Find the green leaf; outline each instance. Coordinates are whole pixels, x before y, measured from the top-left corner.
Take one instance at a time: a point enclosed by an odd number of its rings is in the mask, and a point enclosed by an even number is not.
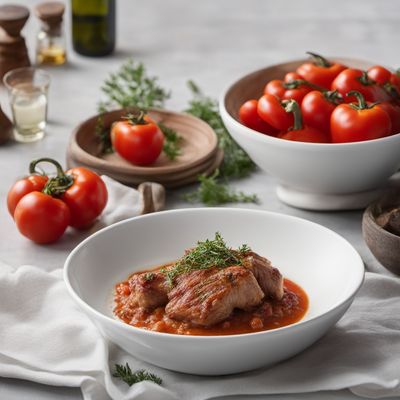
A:
[[[128,363],[124,366],[119,364],[115,364],[115,369],[112,376],[122,380],[130,386],[143,381],[151,381],[159,385],[163,384],[162,383],[162,379],[154,374],[148,372],[143,369],[133,372],[132,371]]]

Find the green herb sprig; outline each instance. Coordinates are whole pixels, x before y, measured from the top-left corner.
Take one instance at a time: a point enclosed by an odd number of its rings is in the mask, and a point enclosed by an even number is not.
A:
[[[238,192],[229,187],[228,184],[218,180],[219,174],[219,170],[217,170],[210,176],[200,175],[198,179],[200,183],[199,187],[194,191],[184,195],[183,198],[191,203],[200,202],[208,206],[212,206],[229,203],[235,203],[239,202],[246,203],[253,203],[258,204],[259,200],[256,194],[247,195],[241,191]]]
[[[149,76],[143,63],[135,63],[132,59],[128,59],[124,64],[122,64],[118,71],[109,75],[102,85],[101,89],[105,96],[105,100],[101,101],[98,105],[98,111],[101,112],[120,107],[122,108],[135,107],[146,110],[151,107],[163,107],[165,102],[170,96],[170,92],[159,85],[157,77]]]
[[[170,268],[161,270],[166,275],[166,281],[169,286],[173,286],[175,282],[176,277],[184,273],[196,270],[202,270],[214,267],[223,268],[234,265],[242,265],[242,256],[252,250],[246,245],[242,245],[236,250],[229,248],[226,244],[220,233],[216,231],[215,238],[211,240],[199,241],[196,247],[192,249],[187,253]]]
[[[218,102],[204,95],[196,84],[190,80],[188,86],[192,93],[193,99],[189,102],[189,106],[185,111],[203,120],[209,124],[217,134],[219,145],[224,151],[224,159],[220,169],[222,178],[242,178],[247,176],[255,170],[256,166],[243,149],[236,143],[227,130],[224,125],[218,109]]]
[[[143,369],[133,372],[130,367],[128,363],[124,366],[119,364],[115,364],[115,369],[112,376],[122,380],[130,386],[143,381],[151,381],[159,385],[163,384],[162,383],[162,379],[156,375],[148,372]]]
[[[173,129],[165,125],[161,122],[162,123],[158,123],[159,129],[160,128],[164,135],[165,139],[163,150],[166,156],[171,160],[175,160],[177,156],[181,155],[181,151],[182,137],[178,135],[178,133]]]

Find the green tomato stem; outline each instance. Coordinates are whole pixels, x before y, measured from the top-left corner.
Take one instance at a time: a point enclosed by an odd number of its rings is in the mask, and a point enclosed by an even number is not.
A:
[[[74,181],[73,177],[65,173],[61,165],[56,160],[49,158],[39,158],[41,159],[34,160],[30,163],[29,170],[31,174],[37,174],[36,167],[38,163],[45,162],[50,163],[56,167],[57,173],[56,177],[49,179],[46,184],[42,191],[45,194],[55,197],[61,196],[67,189],[73,185]]]
[[[310,55],[314,64],[321,67],[328,68],[332,66],[332,65],[327,59],[320,55],[312,52],[306,52],[306,54]]]
[[[303,122],[301,110],[299,105],[295,100],[291,99],[292,100],[284,101],[283,104],[286,112],[290,112],[293,113],[294,121],[293,127],[292,130],[299,130],[303,128]]]

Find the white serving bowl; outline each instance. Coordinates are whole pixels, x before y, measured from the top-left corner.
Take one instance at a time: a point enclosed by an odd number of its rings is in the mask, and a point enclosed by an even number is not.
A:
[[[246,100],[261,97],[265,84],[272,79],[283,78],[286,72],[293,71],[306,60],[298,60],[292,62],[271,66],[244,76],[230,85],[222,95],[220,101],[220,112],[225,125],[232,136],[260,168],[274,177],[279,183],[278,196],[287,203],[304,208],[311,208],[330,209],[329,205],[325,208],[323,204],[319,207],[311,205],[307,207],[307,201],[311,201],[312,196],[329,195],[334,198],[339,194],[344,199],[346,195],[374,190],[381,187],[400,168],[400,133],[383,138],[361,142],[337,144],[330,143],[324,144],[299,142],[284,140],[260,133],[241,124],[238,118],[238,112],[240,107]],[[337,59],[347,65],[358,68],[365,69],[372,65],[368,62],[352,59]],[[350,208],[356,208],[365,206],[372,200],[373,196],[366,196],[359,206]],[[300,197],[304,193],[311,195],[304,199]],[[354,204],[354,195],[349,204]]]
[[[337,234],[319,225],[302,219],[269,212],[241,209],[229,209],[206,208],[169,211],[142,216],[120,222],[95,233],[80,244],[71,252],[65,264],[64,277],[68,289],[72,297],[106,337],[134,356],[161,367],[185,373],[212,375],[237,373],[272,364],[292,356],[308,347],[328,331],[346,311],[363,281],[364,271],[363,263],[359,255],[347,241]],[[131,273],[178,259],[185,249],[192,247],[199,240],[213,238],[216,231],[220,232],[230,246],[235,247],[245,243],[258,253],[269,258],[280,270],[284,276],[299,284],[308,294],[310,305],[306,316],[299,322],[289,326],[264,332],[227,336],[185,336],[148,331],[128,325],[114,318],[112,310],[112,300],[114,285],[128,277]]]

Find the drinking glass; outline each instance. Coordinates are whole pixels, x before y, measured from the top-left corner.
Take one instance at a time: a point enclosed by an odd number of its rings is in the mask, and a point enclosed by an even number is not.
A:
[[[50,82],[50,75],[43,70],[31,67],[25,67],[9,71],[3,78],[4,83],[8,90],[13,118],[14,126],[14,135],[16,141],[23,142],[32,142],[42,139],[44,135],[47,119],[48,90]]]

